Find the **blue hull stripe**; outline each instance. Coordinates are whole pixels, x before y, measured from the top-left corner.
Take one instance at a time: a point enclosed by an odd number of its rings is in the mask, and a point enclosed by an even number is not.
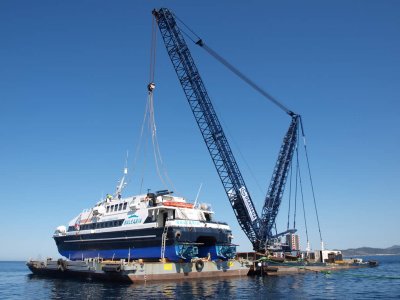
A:
[[[161,255],[161,249],[159,246],[157,247],[135,248],[131,249],[118,249],[96,250],[69,250],[59,251],[61,255],[71,260],[81,260],[87,258],[94,258],[99,257],[105,259],[141,259],[160,259]],[[198,257],[208,257],[209,254],[212,260],[219,259],[222,258],[217,255],[215,246],[211,246],[207,247],[199,247]],[[165,251],[165,257],[172,261],[178,261],[182,258],[177,255],[176,250],[177,250],[175,245],[170,246],[166,246]]]
[[[147,247],[145,248],[121,249],[95,250],[70,250],[60,251],[61,255],[71,260],[80,260],[83,258],[94,258],[99,257],[105,259],[128,259],[129,257],[132,259],[159,259],[161,255],[161,247]],[[167,257],[171,260],[178,260],[181,258],[176,255],[175,246],[166,246],[165,251],[165,257]]]

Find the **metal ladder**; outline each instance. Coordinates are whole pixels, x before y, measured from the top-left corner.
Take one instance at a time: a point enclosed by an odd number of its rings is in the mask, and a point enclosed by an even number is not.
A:
[[[168,230],[168,226],[165,225],[162,236],[161,254],[161,259],[164,260],[165,260],[165,250],[167,235]]]

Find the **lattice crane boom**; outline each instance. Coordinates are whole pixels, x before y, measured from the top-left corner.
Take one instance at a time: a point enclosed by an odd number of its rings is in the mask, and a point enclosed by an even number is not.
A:
[[[254,246],[258,244],[259,238],[259,218],[256,210],[224,132],[209,97],[206,89],[183,36],[172,13],[166,8],[152,11],[155,17],[166,47],[169,56],[199,128],[224,188],[240,226],[243,230]]]
[[[273,235],[272,230],[275,223],[281,202],[287,178],[295,149],[297,144],[298,132],[300,117],[299,115],[292,115],[292,120],[289,128],[283,140],[278,157],[264,203],[260,225],[260,231],[261,241],[260,248],[266,247],[269,240]]]

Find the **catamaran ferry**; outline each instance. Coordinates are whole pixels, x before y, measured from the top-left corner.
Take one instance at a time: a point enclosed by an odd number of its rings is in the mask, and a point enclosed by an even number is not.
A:
[[[230,227],[225,223],[215,221],[211,207],[205,203],[197,204],[188,203],[183,197],[172,196],[172,192],[165,190],[128,197],[121,196],[127,171],[126,171],[114,195],[109,195],[99,202],[92,208],[84,210],[69,222],[68,226],[58,226],[53,236],[61,255],[71,260],[82,260],[86,258],[121,259],[131,260],[142,259],[157,261],[163,259],[170,261],[188,261],[197,257],[226,260],[234,257],[236,253],[236,246],[232,244],[232,236]]]

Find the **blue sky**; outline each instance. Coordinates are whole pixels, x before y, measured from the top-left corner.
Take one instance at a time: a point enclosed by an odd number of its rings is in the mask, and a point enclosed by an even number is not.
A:
[[[400,2],[396,1],[199,1],[0,1],[0,130],[1,238],[0,259],[23,259],[58,255],[51,235],[58,225],[65,224],[83,209],[91,206],[106,193],[113,192],[124,165],[126,150],[132,158],[138,141],[146,98],[146,87],[148,83],[151,28],[151,10],[155,7],[169,7],[213,48],[269,92],[303,117],[305,126],[323,238],[328,248],[345,248],[362,246],[385,247],[400,243],[398,231],[400,204],[398,193],[399,182],[400,46]],[[192,53],[233,148],[256,207],[260,211],[281,141],[290,121],[287,116],[247,86],[200,49],[190,45]],[[179,194],[194,200],[200,183],[204,185],[199,199],[212,204],[217,218],[230,224],[240,251],[250,250],[251,246],[239,228],[163,45],[158,34],[155,104],[159,141],[165,164]],[[306,210],[311,244],[316,249],[319,242],[310,193],[305,191]],[[129,161],[131,183],[126,190],[126,195],[139,193],[143,156],[135,166]],[[158,190],[163,187],[156,174],[149,155],[144,184],[146,189]],[[277,224],[285,224],[287,211],[285,197]],[[303,219],[298,216],[297,221],[304,247]]]

